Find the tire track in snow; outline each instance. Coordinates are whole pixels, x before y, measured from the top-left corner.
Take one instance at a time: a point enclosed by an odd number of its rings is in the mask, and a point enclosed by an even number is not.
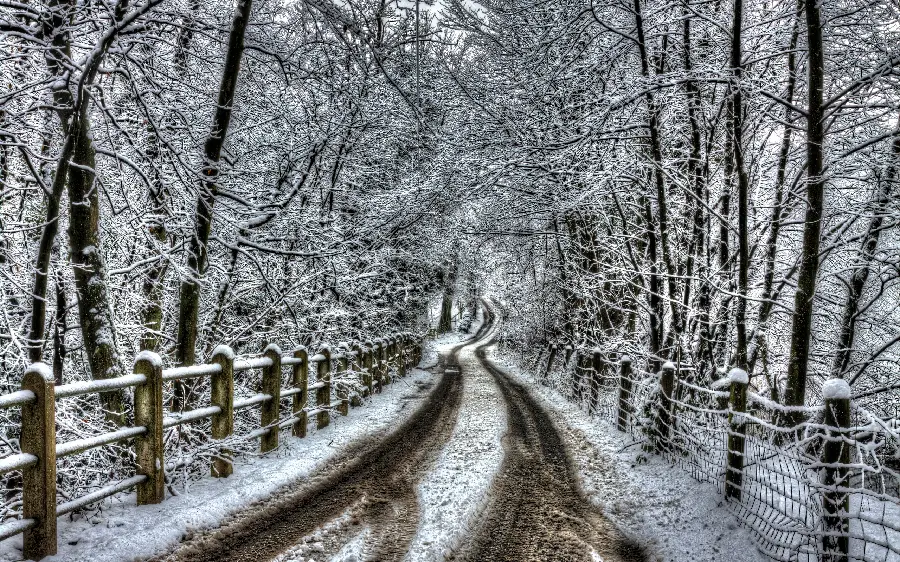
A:
[[[388,436],[373,443],[361,443],[350,449],[333,465],[309,481],[300,482],[276,494],[268,501],[239,513],[217,529],[202,534],[182,544],[174,552],[153,560],[175,562],[253,561],[270,560],[301,542],[303,538],[352,509],[358,522],[369,529],[365,550],[367,560],[398,561],[403,559],[417,530],[419,513],[416,485],[436,457],[453,430],[462,398],[462,374],[443,374],[423,405],[409,420]],[[455,347],[444,362],[455,366],[460,349],[485,337],[491,330],[486,322],[474,338]],[[359,533],[346,537],[347,542]]]
[[[608,562],[640,562],[646,559],[643,549],[627,537],[583,496],[578,486],[575,471],[561,436],[547,414],[531,396],[526,388],[510,379],[487,360],[485,348],[492,343],[492,339],[479,346],[476,352],[482,366],[492,374],[507,403],[509,431],[504,438],[505,458],[492,487],[490,503],[470,543],[461,550],[456,559],[477,562],[489,560],[495,562],[554,561],[558,562],[600,560]]]

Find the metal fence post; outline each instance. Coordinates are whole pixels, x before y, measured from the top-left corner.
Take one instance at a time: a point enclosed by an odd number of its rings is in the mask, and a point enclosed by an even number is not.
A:
[[[729,411],[728,416],[729,430],[727,444],[727,465],[725,479],[725,495],[727,499],[741,500],[742,494],[743,471],[745,463],[746,422],[745,417],[749,379],[747,372],[739,368],[734,368],[729,372],[730,386]]]
[[[261,404],[261,428],[272,426],[261,438],[259,450],[263,453],[268,452],[277,448],[279,441],[279,432],[278,423],[280,416],[280,393],[282,381],[281,362],[281,351],[278,345],[273,343],[266,346],[263,355],[271,361],[271,365],[263,368],[262,373],[262,393],[269,395],[271,399]]]
[[[630,406],[632,387],[631,373],[632,371],[631,365],[632,361],[630,356],[624,355],[620,358],[619,375],[619,390],[617,420],[617,427],[619,431],[626,431],[631,409]]]
[[[214,440],[224,440],[231,436],[234,430],[234,417],[233,413],[234,393],[234,373],[233,369],[234,353],[230,347],[225,345],[219,345],[214,350],[210,362],[220,366],[219,371],[212,374],[211,379],[211,405],[219,407],[220,411],[211,417],[211,435]],[[223,478],[230,476],[233,472],[233,451],[227,447],[219,447],[211,467],[211,476]]]
[[[293,356],[301,361],[293,366],[292,375],[292,387],[301,389],[299,393],[294,395],[293,402],[292,412],[296,420],[292,426],[292,432],[293,436],[301,438],[306,437],[308,416],[305,408],[308,402],[308,351],[302,346],[295,350]]]
[[[142,351],[136,358],[133,370],[135,374],[143,375],[146,379],[144,383],[134,388],[134,426],[146,428],[146,432],[134,438],[137,468],[136,473],[148,477],[137,486],[137,505],[157,504],[163,501],[165,496],[164,477],[163,414],[163,395],[162,362],[158,355],[150,351]]]
[[[849,436],[850,418],[850,386],[844,379],[830,379],[823,386],[824,407],[825,441],[822,456],[824,493],[822,497],[824,530],[823,539],[823,562],[847,562],[849,553],[849,495],[846,490],[848,486],[851,441]]]
[[[22,429],[20,443],[22,453],[33,455],[37,458],[37,463],[22,470],[23,484],[23,518],[35,520],[35,524],[24,532],[24,558],[38,560],[57,553],[56,489],[55,380],[50,368],[45,363],[35,363],[26,369],[21,386],[22,390],[31,391],[36,397],[35,401],[21,407]]]

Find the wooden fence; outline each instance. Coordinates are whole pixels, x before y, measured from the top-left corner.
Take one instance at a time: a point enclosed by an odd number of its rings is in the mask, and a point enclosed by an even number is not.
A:
[[[286,355],[273,343],[259,357],[237,360],[229,346],[217,346],[208,364],[164,369],[159,355],[142,351],[135,360],[133,374],[111,379],[80,382],[57,386],[48,366],[39,362],[26,369],[20,390],[0,397],[0,409],[21,407],[21,452],[0,460],[0,474],[21,470],[23,518],[0,524],[0,541],[23,532],[25,558],[37,560],[57,552],[57,518],[129,489],[137,488],[137,505],[161,503],[165,497],[163,432],[167,429],[211,417],[211,439],[223,440],[234,434],[234,412],[259,406],[261,426],[243,437],[250,439],[260,438],[260,452],[268,452],[278,447],[280,430],[290,427],[295,437],[306,437],[308,418],[314,414],[318,429],[328,426],[333,410],[347,416],[349,406],[362,404],[359,396],[333,387],[332,373],[358,372],[365,395],[377,391],[390,382],[392,368],[397,376],[405,376],[408,365],[417,365],[421,359],[422,342],[408,334],[397,334],[387,339],[344,346],[334,352],[325,346],[310,358],[305,347]],[[134,425],[99,435],[62,443],[56,443],[56,399],[132,388],[134,393]],[[56,461],[60,458],[120,442],[132,444],[137,462],[134,476],[57,505]],[[163,384],[197,378],[210,377],[210,404],[185,411],[166,413],[163,401]],[[261,371],[261,392],[252,396],[234,398],[234,373],[256,369]],[[232,451],[222,446],[211,465],[213,477],[228,477],[232,472]],[[282,368],[291,367],[291,385],[282,389]],[[284,416],[280,402],[292,397],[291,410]],[[316,381],[309,385],[308,372],[315,365]],[[315,391],[315,405],[308,405],[308,393]]]

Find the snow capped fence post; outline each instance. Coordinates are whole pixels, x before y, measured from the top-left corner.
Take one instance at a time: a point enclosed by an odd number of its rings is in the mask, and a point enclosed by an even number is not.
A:
[[[541,378],[541,383],[546,386],[547,384],[547,380],[551,371],[559,349],[559,344],[549,343],[549,350],[547,362],[545,369]]]
[[[598,413],[601,391],[601,374],[603,367],[603,359],[601,349],[594,349],[591,358],[592,367],[591,376],[591,391],[589,411],[592,415]]]
[[[393,359],[393,342],[392,338],[386,338],[382,347],[383,360],[382,367],[383,385],[387,385],[391,384],[392,380],[390,375],[391,363]]]
[[[363,364],[364,354],[362,346],[359,342],[353,342],[352,347],[353,360],[352,362],[354,371],[358,372],[359,381],[361,385],[366,386],[366,376],[362,366]],[[362,405],[362,397],[367,395],[367,389],[363,389],[362,394],[354,394],[351,402],[351,406],[357,407]]]
[[[734,368],[729,372],[730,388],[729,408],[728,419],[729,424],[727,462],[725,478],[725,498],[741,501],[745,452],[746,432],[746,421],[745,417],[749,379],[747,372],[739,368]]]
[[[575,355],[575,362],[573,370],[571,393],[574,399],[579,406],[581,405],[582,397],[582,385],[584,369],[584,354],[579,350]]]
[[[366,341],[364,345],[365,351],[363,357],[364,383],[366,385],[368,393],[371,397],[374,391],[373,384],[373,357],[374,353],[373,344],[371,341]]]
[[[391,367],[396,367],[396,337],[392,336],[388,340],[386,362],[387,360],[387,378],[388,384],[392,384],[393,380],[390,374]]]
[[[293,366],[292,377],[292,384],[294,388],[300,389],[300,392],[294,395],[292,412],[296,419],[292,427],[292,432],[293,436],[301,438],[306,437],[307,427],[307,413],[305,409],[308,401],[308,351],[302,346],[294,351],[293,356],[300,361]]]
[[[275,344],[268,344],[262,354],[271,361],[270,365],[262,369],[262,393],[267,395],[271,398],[261,404],[261,428],[272,426],[261,438],[259,450],[263,453],[276,449],[279,441],[279,430],[278,426],[280,405],[280,391],[282,382],[281,363],[281,349]]]
[[[374,342],[373,353],[373,376],[375,383],[375,390],[379,393],[381,393],[383,389],[382,362],[383,352],[384,354],[383,345],[384,347],[383,340],[379,339]]]
[[[330,349],[324,345],[313,359],[317,364],[317,376],[316,403],[318,411],[316,415],[317,425],[317,429],[323,429],[329,425],[330,415],[328,410],[330,407],[331,385],[330,377],[331,361],[331,356]]]
[[[822,495],[824,532],[823,537],[823,562],[844,562],[848,561],[849,545],[849,500],[848,487],[850,455],[850,386],[844,379],[830,379],[823,386],[824,410],[824,423],[826,427],[825,441],[822,456],[824,490]]]
[[[663,364],[661,372],[659,376],[659,403],[656,415],[656,423],[655,434],[656,439],[655,447],[658,452],[663,452],[667,446],[670,434],[672,422],[672,397],[674,388],[675,372],[675,366],[673,362],[668,361]]]
[[[218,407],[220,411],[211,417],[211,435],[214,440],[224,440],[233,434],[234,426],[233,406],[234,402],[234,378],[233,374],[234,354],[231,348],[225,345],[219,345],[214,349],[211,359],[211,363],[219,365],[220,369],[211,375],[211,404]],[[233,472],[233,452],[228,448],[220,447],[211,467],[211,476],[223,478],[230,476]]]
[[[165,499],[164,474],[163,416],[163,393],[162,362],[158,354],[148,351],[142,351],[136,358],[133,370],[135,374],[143,375],[146,381],[134,388],[134,427],[145,427],[146,432],[134,438],[135,453],[137,466],[136,474],[146,476],[145,480],[137,485],[137,505],[158,504]]]
[[[415,349],[415,355],[413,363],[413,367],[418,367],[421,363],[423,357],[424,347],[424,340],[422,337],[418,337]]]
[[[617,427],[619,431],[626,431],[628,420],[630,413],[630,398],[632,390],[631,371],[631,358],[627,355],[623,355],[620,360],[619,379],[618,414],[617,415]]]
[[[568,343],[565,347],[565,363],[567,366],[575,349],[573,345]]]
[[[338,347],[338,364],[337,368],[341,381],[337,391],[337,399],[339,400],[338,409],[339,413],[343,416],[347,416],[349,412],[348,398],[349,392],[347,389],[346,376],[349,366],[349,348],[347,342],[341,342]]]
[[[405,377],[407,373],[406,368],[407,359],[405,346],[406,338],[406,334],[399,334],[395,336],[397,348],[396,352],[397,354],[397,360],[398,376]]]
[[[21,385],[22,390],[33,392],[35,400],[21,406],[22,426],[20,445],[22,453],[35,456],[38,462],[22,470],[23,482],[23,519],[31,519],[35,523],[24,532],[24,559],[38,560],[57,553],[56,480],[55,381],[50,368],[45,363],[34,363],[26,370]]]

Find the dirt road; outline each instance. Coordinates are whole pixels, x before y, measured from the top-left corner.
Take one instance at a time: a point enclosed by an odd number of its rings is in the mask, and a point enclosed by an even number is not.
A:
[[[442,373],[435,384],[419,389],[427,397],[422,405],[404,424],[382,439],[359,444],[313,478],[282,490],[271,499],[234,515],[220,527],[183,542],[177,550],[154,560],[202,562],[206,561],[329,560],[351,541],[365,541],[360,551],[364,560],[401,562],[407,554],[420,522],[417,485],[429,470],[454,430],[461,402],[465,370],[483,369],[494,379],[507,407],[509,425],[504,440],[504,459],[493,482],[487,509],[473,525],[474,529],[457,553],[444,552],[452,559],[470,562],[578,561],[639,562],[646,558],[641,548],[628,539],[583,497],[578,487],[574,469],[560,435],[549,418],[524,387],[513,382],[487,360],[485,348],[492,343],[495,319],[486,304],[486,322],[473,339],[454,348],[436,369]],[[459,350],[475,344],[478,363],[469,361],[460,374]],[[314,556],[302,549],[314,531],[316,535]]]
[[[492,374],[507,403],[509,427],[504,440],[505,458],[492,487],[490,504],[470,542],[456,558],[473,562],[488,561],[500,562],[551,561],[558,562],[602,560],[606,562],[640,562],[646,558],[642,548],[627,537],[585,499],[578,486],[575,472],[561,437],[548,416],[524,387],[512,381],[485,358],[489,341],[481,344],[476,352],[482,367]]]
[[[154,560],[163,561],[205,562],[236,561],[256,562],[275,558],[321,526],[346,514],[347,532],[333,533],[330,541],[320,547],[338,549],[343,541],[341,535],[355,535],[362,526],[368,527],[366,551],[368,559],[382,561],[401,561],[418,526],[418,508],[416,485],[452,432],[460,403],[463,379],[461,374],[442,374],[434,388],[423,388],[429,395],[422,407],[405,423],[385,438],[371,444],[359,444],[311,480],[283,490],[270,500],[234,515],[220,527],[181,544],[177,550]],[[468,343],[455,348],[439,365],[439,370],[448,365],[455,365],[458,351]],[[485,338],[489,327],[484,326],[473,339]]]

